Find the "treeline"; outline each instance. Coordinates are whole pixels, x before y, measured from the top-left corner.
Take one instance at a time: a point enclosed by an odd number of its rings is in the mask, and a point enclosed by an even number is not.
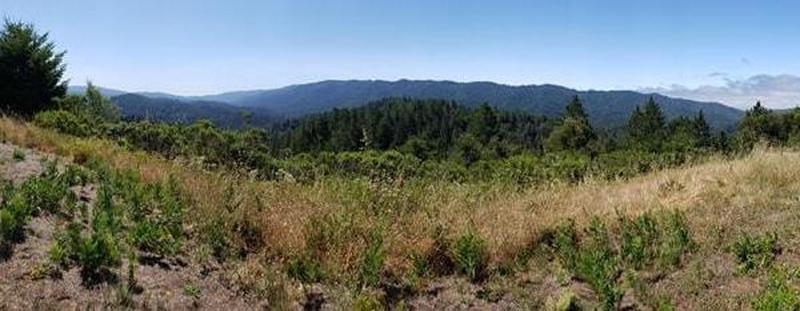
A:
[[[66,110],[62,108],[37,114],[34,120],[37,125],[80,136],[95,136],[113,139],[131,148],[158,153],[170,158],[196,158],[207,164],[253,170],[264,179],[288,178],[303,181],[311,181],[325,176],[397,178],[429,178],[459,181],[505,181],[522,184],[560,180],[577,181],[589,175],[613,178],[632,176],[647,171],[681,164],[717,151],[728,152],[728,138],[723,135],[713,135],[702,114],[692,118],[680,118],[667,122],[658,105],[652,99],[631,115],[626,134],[616,136],[596,131],[590,124],[579,98],[575,97],[566,108],[563,118],[552,119],[514,112],[501,112],[486,104],[472,110],[448,101],[396,98],[379,101],[360,108],[338,110],[291,121],[270,130],[255,128],[239,131],[219,129],[206,120],[187,125],[141,122],[123,122],[107,118],[89,118],[79,109]],[[87,103],[84,107],[92,107],[92,100],[74,101]],[[96,90],[89,88],[86,99]]]
[[[454,153],[460,153],[468,163],[479,155],[470,153],[484,153],[487,158],[500,158],[525,151],[542,152],[543,133],[547,133],[552,125],[547,118],[521,113],[498,111],[487,104],[482,105],[476,109],[470,109],[452,102],[440,100],[418,100],[406,98],[389,98],[354,109],[336,109],[330,112],[289,121],[273,131],[276,139],[274,147],[294,154],[307,153],[377,150],[396,150],[424,159],[443,159]],[[486,150],[474,150],[479,146]]]

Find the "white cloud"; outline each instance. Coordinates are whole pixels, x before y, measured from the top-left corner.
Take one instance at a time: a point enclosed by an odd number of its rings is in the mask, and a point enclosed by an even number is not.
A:
[[[744,109],[750,108],[756,101],[760,101],[767,107],[779,109],[797,107],[800,103],[800,77],[791,75],[758,75],[745,79],[736,79],[726,78],[726,74],[714,72],[711,76],[724,78],[724,85],[720,86],[705,85],[694,88],[676,84],[665,87],[649,88],[642,89],[641,91],[659,93],[664,95],[702,101],[713,101]]]

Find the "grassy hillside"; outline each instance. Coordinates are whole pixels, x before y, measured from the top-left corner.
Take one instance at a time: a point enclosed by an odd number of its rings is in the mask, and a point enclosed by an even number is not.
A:
[[[276,307],[322,306],[367,309],[383,305],[425,308],[558,308],[573,304],[587,308],[607,306],[674,307],[681,309],[724,309],[759,308],[777,303],[797,305],[798,236],[797,194],[800,190],[800,172],[786,169],[800,164],[800,154],[786,150],[762,150],[738,159],[715,158],[699,165],[660,171],[622,181],[586,180],[578,185],[555,183],[526,189],[497,183],[469,183],[329,177],[308,184],[290,180],[260,181],[243,172],[204,169],[185,161],[171,161],[141,152],[132,152],[110,141],[69,137],[9,119],[1,119],[0,132],[7,143],[60,156],[63,160],[86,165],[99,161],[120,172],[131,170],[145,184],[176,182],[188,201],[182,225],[187,239],[172,260],[185,262],[166,271],[144,263],[136,267],[144,293],[132,294],[133,306],[162,304],[177,307],[183,303],[212,308],[218,292],[235,293],[225,299]],[[68,279],[35,280],[19,275],[5,276],[16,281],[0,286],[0,297],[15,297],[14,301],[1,301],[0,306],[68,306],[70,299],[38,298],[32,293],[10,294],[20,286],[49,290]],[[117,286],[84,288],[94,294],[85,302],[97,305],[119,303]],[[158,283],[172,274],[207,275],[191,282]],[[14,264],[16,256],[0,263],[0,267]],[[17,247],[12,252],[25,253],[31,249]],[[124,278],[126,268],[112,271]],[[26,275],[36,267],[30,267],[19,274]]]

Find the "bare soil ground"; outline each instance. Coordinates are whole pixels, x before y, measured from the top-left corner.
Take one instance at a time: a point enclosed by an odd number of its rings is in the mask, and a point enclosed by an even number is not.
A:
[[[0,262],[0,310],[65,310],[118,308],[122,302],[118,286],[127,272],[127,261],[114,273],[118,278],[92,286],[83,284],[78,267],[54,274],[48,261],[48,251],[54,241],[54,231],[62,225],[56,216],[40,215],[30,221],[27,228],[26,239],[21,243],[15,245],[11,257]],[[141,294],[132,295],[133,300],[129,306],[145,309],[157,309],[180,310],[184,309],[243,310],[257,307],[257,302],[248,301],[224,285],[218,273],[187,259],[179,259],[174,262],[162,262],[156,261],[135,265],[136,282],[141,288]],[[52,156],[27,149],[21,149],[8,144],[0,144],[0,178],[19,183],[44,171],[43,161],[56,159]],[[81,198],[91,200],[94,196],[93,187],[74,189]],[[13,156],[23,151],[24,158]]]

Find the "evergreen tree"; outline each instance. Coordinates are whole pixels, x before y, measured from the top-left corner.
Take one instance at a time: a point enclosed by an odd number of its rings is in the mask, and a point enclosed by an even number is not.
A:
[[[588,116],[585,111],[583,107],[582,103],[579,97],[576,94],[567,106],[566,105],[564,118],[572,118],[584,120],[588,120]]]
[[[37,33],[32,25],[19,22],[6,21],[0,34],[0,108],[7,113],[16,113],[26,117],[53,106],[56,99],[64,96],[66,92],[67,82],[61,79],[66,69],[63,60],[64,52],[57,52],[54,44],[48,40],[48,33],[42,34]]]
[[[740,121],[736,135],[736,142],[739,148],[744,149],[750,149],[758,140],[763,140],[771,144],[776,144],[786,140],[788,135],[783,129],[782,121],[770,110],[761,105],[760,100],[749,110],[745,113],[745,117]]]
[[[498,115],[496,109],[485,103],[476,109],[469,125],[470,132],[477,137],[480,142],[484,144],[488,143],[491,138],[496,134],[498,122]]]
[[[653,97],[650,98],[641,110],[638,106],[632,114],[629,120],[627,128],[627,139],[629,147],[654,152],[660,151],[665,135],[665,118],[659,106],[655,101]]]
[[[575,151],[586,151],[590,150],[590,144],[596,140],[597,136],[590,124],[587,115],[584,110],[580,99],[576,96],[565,108],[564,118],[561,123],[551,132],[546,142],[547,150],[554,151],[572,150]]]
[[[694,129],[697,140],[698,147],[707,147],[711,146],[712,138],[711,129],[705,118],[702,109],[694,120]]]

